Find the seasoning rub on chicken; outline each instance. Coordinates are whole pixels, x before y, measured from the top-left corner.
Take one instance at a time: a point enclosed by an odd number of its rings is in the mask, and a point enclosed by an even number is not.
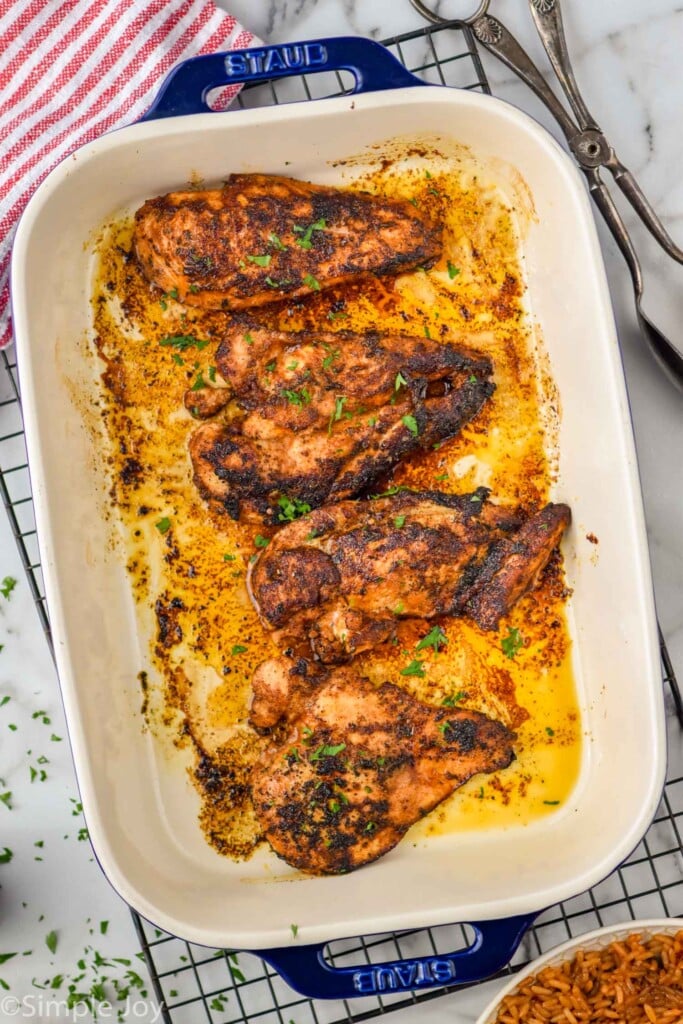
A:
[[[376,688],[367,681],[355,678],[351,668],[334,669],[328,680],[305,705],[283,739],[264,752],[252,775],[252,795],[258,820],[275,852],[293,867],[316,874],[345,873],[373,861],[393,848],[411,826],[475,774],[503,769],[513,761],[512,734],[501,724],[479,712],[426,705],[389,682]]]
[[[380,198],[365,192],[321,186],[277,176],[261,174],[233,174],[220,189],[179,191],[148,200],[135,214],[134,249],[145,276],[165,293],[176,289],[181,300],[193,306],[239,310],[282,300],[310,295],[319,290],[372,275],[388,275],[432,265],[442,252],[442,230],[429,217],[406,200]]]
[[[284,497],[314,508],[328,501],[342,500],[366,490],[407,456],[454,435],[477,414],[494,389],[490,360],[448,341],[403,335],[308,332],[296,333],[277,332],[234,325],[219,347],[215,362],[236,398],[237,408],[230,407],[225,418],[202,424],[191,437],[189,445],[195,481],[202,495],[235,518],[277,518],[278,501]]]
[[[281,528],[248,571],[248,591],[264,625],[275,632],[277,642],[307,640],[318,660],[329,663],[341,662],[394,636],[398,619],[410,617],[427,619],[445,615],[469,616],[484,630],[496,629],[500,619],[528,589],[534,586],[571,519],[567,505],[549,504],[528,517],[489,502],[487,488],[479,488],[473,494],[449,495],[438,492],[402,492],[368,501],[346,501],[319,509]]]

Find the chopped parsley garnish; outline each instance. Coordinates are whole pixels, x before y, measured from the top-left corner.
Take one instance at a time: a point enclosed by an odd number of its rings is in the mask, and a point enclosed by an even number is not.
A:
[[[416,650],[420,651],[431,647],[438,653],[440,645],[448,644],[448,638],[438,624],[431,629],[431,631],[416,644]]]
[[[311,511],[311,506],[297,498],[290,498],[284,495],[278,499],[278,505],[280,508],[278,515],[278,520],[282,522],[290,522],[295,520],[300,517],[305,515]]]
[[[407,380],[403,376],[400,371],[395,377],[394,390],[397,391],[403,386],[403,387],[407,386]]]
[[[370,496],[371,500],[374,500],[394,495],[404,491],[410,491],[411,489],[405,485],[394,485],[383,492],[376,494]]]
[[[304,386],[298,391],[285,389],[282,393],[289,403],[298,407],[302,407],[311,403],[311,395]]]
[[[514,659],[519,651],[524,646],[524,640],[521,634],[517,628],[510,628],[507,637],[503,638],[501,642],[501,647],[504,654],[510,659]]]
[[[460,274],[460,268],[456,267],[449,259],[447,262],[447,267],[448,275],[451,280]]]
[[[310,541],[319,537],[323,535],[323,531],[315,528],[306,535],[305,540]]]
[[[155,523],[155,526],[161,534],[165,534],[170,529],[171,525],[171,521],[169,517],[163,517]]]
[[[271,254],[265,254],[261,255],[247,255],[247,260],[262,268],[267,268],[270,263],[272,258]]]
[[[546,727],[545,730],[547,734],[547,735],[551,737],[555,735],[555,731],[550,727]]]
[[[283,244],[281,240],[275,233],[271,232],[268,237],[268,244],[273,248],[277,250],[283,251],[287,251],[287,246]]]
[[[200,371],[190,389],[192,391],[197,391],[202,389],[206,387],[206,383],[204,379],[201,371]]]
[[[328,428],[328,435],[331,433],[333,424],[341,419],[343,414],[348,418],[350,418],[350,414],[343,412],[344,406],[348,399],[344,396],[337,396],[335,399],[335,407],[330,417]]]
[[[545,805],[554,806],[559,805],[560,801],[558,800],[551,801],[547,800],[542,801]]]
[[[254,539],[254,543],[256,547],[261,548],[265,548],[269,544],[270,538],[263,537],[261,534],[257,534]]]
[[[216,377],[216,366],[209,366],[208,371],[208,376],[210,381],[215,383]]]
[[[302,237],[296,238],[296,243],[302,248],[307,250],[312,248],[312,236],[314,231],[324,231],[326,227],[326,223],[325,219],[320,219],[310,225],[305,229],[298,225],[294,225],[293,231]]]
[[[468,382],[471,383],[478,383],[478,379],[475,374],[471,374],[468,378]]]
[[[392,610],[393,615],[399,615],[403,613],[405,609],[405,605],[404,605],[403,601],[399,600],[396,605]]]
[[[327,370],[331,368],[333,362],[338,359],[341,353],[339,349],[334,349],[323,359],[322,364],[323,369]]]
[[[415,208],[418,208],[418,204],[416,199],[414,197],[408,199],[408,202],[412,204]]]
[[[245,341],[247,345],[251,346],[252,345],[254,340],[250,332],[247,332],[244,336],[244,341]]]
[[[425,178],[429,180],[431,180],[433,176],[432,175],[428,170],[425,170]]]
[[[174,335],[172,336],[166,336],[160,340],[159,344],[164,347],[172,347],[182,351],[195,346],[199,351],[208,345],[210,341],[195,338],[193,335]]]
[[[434,479],[437,481],[444,481],[448,479],[448,472],[443,472],[442,474],[436,475]]]
[[[419,434],[419,429],[415,417],[411,415],[404,415],[402,418],[402,422],[414,437],[417,437]]]
[[[400,674],[404,676],[412,676],[423,677],[426,673],[424,667],[423,669],[424,662],[416,659],[413,659],[408,666],[400,670]]]
[[[344,319],[348,318],[348,314],[344,312],[337,312],[330,310],[327,314],[327,319],[331,321],[338,319]]]
[[[307,285],[310,289],[316,291],[321,289],[320,283],[318,281],[314,276],[310,274],[306,274],[303,279],[303,283]]]
[[[452,694],[446,697],[442,702],[442,706],[447,707],[455,707],[460,701],[464,700],[467,696],[466,691],[459,691],[455,694]]]
[[[397,528],[401,528],[404,526],[406,519],[406,515],[398,515],[394,517],[394,524]]]
[[[200,289],[199,289],[198,285],[194,284],[189,285],[189,290],[192,294],[196,294],[198,293]]]
[[[274,280],[268,275],[265,279],[265,283],[270,287],[275,288],[273,289],[280,288],[285,282],[278,282]]]
[[[180,366],[184,365],[184,361],[182,357],[177,353],[172,353],[172,360],[175,364]]]
[[[431,335],[430,330],[428,325],[424,325],[424,333],[426,338],[431,339]]]
[[[236,560],[236,556],[232,554],[224,554],[222,559],[226,562],[231,562]]]
[[[246,653],[248,649],[246,646],[239,644],[234,644],[231,651],[232,656],[241,654]]]
[[[17,585],[17,580],[9,576],[4,577],[0,586],[0,592],[4,598],[9,600],[11,594]]]
[[[286,366],[287,371],[293,371],[297,369],[299,364],[298,361],[295,360]]]
[[[376,824],[374,822],[370,821],[365,824],[364,832],[372,832],[376,828]]]
[[[265,365],[265,371],[267,374],[271,374],[274,372],[276,365],[276,361],[274,360]]]
[[[310,754],[309,760],[312,762],[318,761],[325,757],[334,757],[346,748],[345,742],[337,745],[322,745]]]

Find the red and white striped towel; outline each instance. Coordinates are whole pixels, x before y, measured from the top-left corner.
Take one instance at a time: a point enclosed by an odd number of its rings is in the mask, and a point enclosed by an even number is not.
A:
[[[9,267],[11,246],[16,224],[33,191],[56,164],[77,148],[112,129],[133,122],[149,107],[167,71],[177,62],[200,53],[248,46],[254,37],[231,16],[217,9],[212,0],[0,0],[0,164],[0,349],[12,339],[9,304]]]

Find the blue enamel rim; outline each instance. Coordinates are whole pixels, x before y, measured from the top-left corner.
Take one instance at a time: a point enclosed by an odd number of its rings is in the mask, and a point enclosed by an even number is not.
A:
[[[382,45],[366,38],[347,36],[203,55],[185,61],[173,68],[163,83],[155,100],[141,121],[214,112],[206,100],[210,92],[233,84],[254,83],[313,73],[346,70],[354,76],[353,94],[409,87],[424,87],[426,83],[411,73]],[[491,976],[506,966],[514,954],[523,936],[538,915],[534,913],[504,919],[471,923],[475,938],[469,947],[452,953],[357,967],[332,967],[324,957],[326,943],[253,951],[274,968],[293,989],[309,998],[326,999],[344,999],[394,992],[470,984]]]

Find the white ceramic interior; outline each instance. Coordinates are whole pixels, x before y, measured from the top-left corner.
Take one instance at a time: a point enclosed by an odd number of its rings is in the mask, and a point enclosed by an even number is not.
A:
[[[674,935],[683,929],[683,919],[665,918],[632,921],[603,927],[568,940],[532,962],[512,978],[508,984],[490,1002],[477,1020],[476,1024],[494,1024],[504,997],[512,993],[530,977],[547,967],[555,966],[572,959],[579,950],[592,951],[604,949],[613,942],[620,941],[631,935],[638,934],[644,942],[656,934]]]
[[[630,419],[606,280],[589,203],[579,174],[550,136],[525,115],[496,99],[432,86],[273,108],[179,118],[128,127],[82,149],[58,167],[36,193],[19,227],[13,258],[13,302],[25,423],[41,554],[61,685],[87,824],[98,859],[114,887],[141,914],[171,932],[206,945],[252,949],[458,921],[490,919],[534,911],[584,890],[609,873],[634,848],[654,814],[664,780],[665,756],[661,683],[646,540]],[[109,216],[199,175],[211,182],[233,171],[261,170],[335,184],[342,173],[332,163],[390,138],[437,133],[470,146],[477,155],[502,159],[518,169],[529,187],[537,214],[524,246],[533,315],[540,323],[561,397],[560,470],[554,497],[571,504],[575,522],[565,543],[568,580],[575,593],[569,610],[585,737],[581,778],[567,806],[529,826],[402,843],[388,857],[348,877],[288,879],[267,850],[242,865],[220,857],[207,846],[196,823],[198,799],[181,768],[160,754],[151,735],[142,732],[137,681],[146,651],[122,557],[108,543],[102,509],[107,487],[101,452],[85,422],[99,419],[91,400],[99,367],[82,342],[91,331],[88,292],[93,233]],[[590,531],[600,537],[598,552],[584,537]]]

